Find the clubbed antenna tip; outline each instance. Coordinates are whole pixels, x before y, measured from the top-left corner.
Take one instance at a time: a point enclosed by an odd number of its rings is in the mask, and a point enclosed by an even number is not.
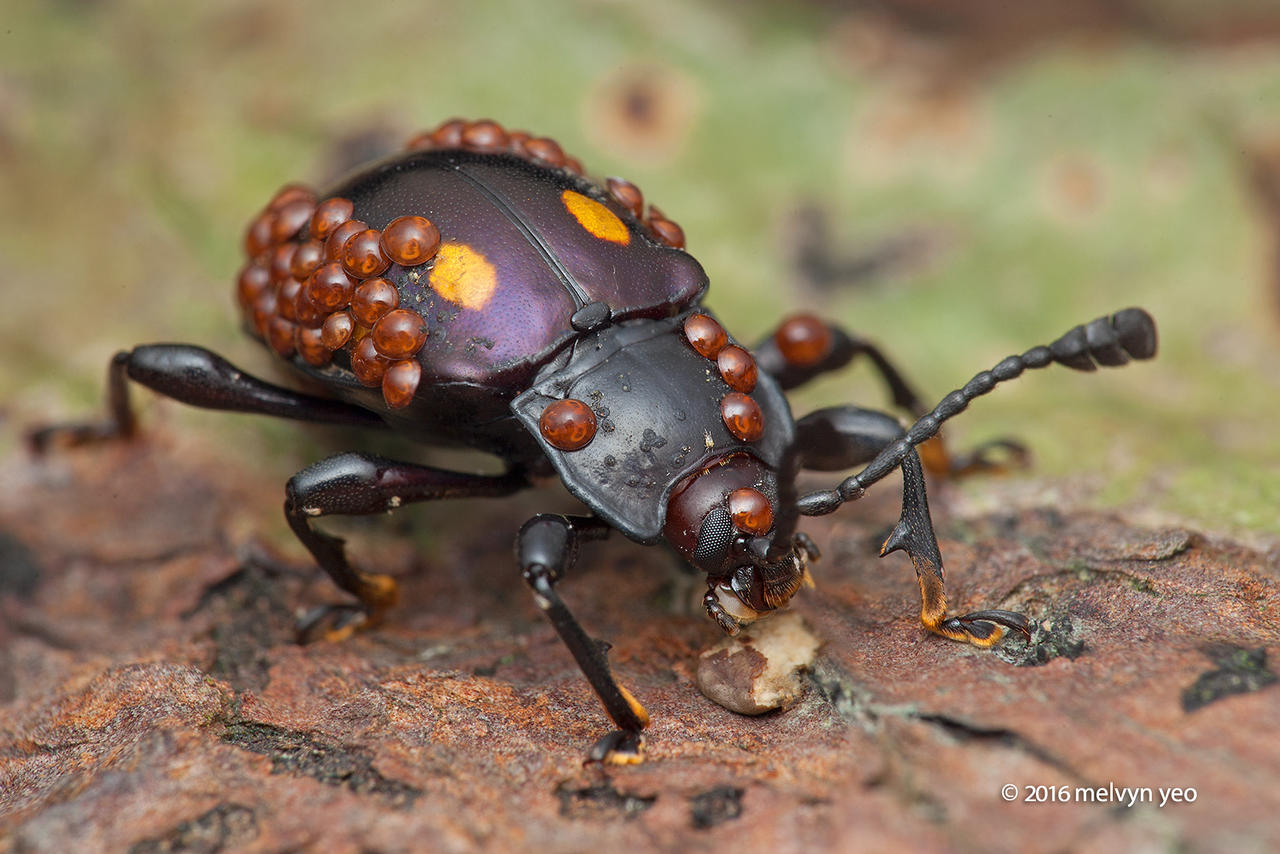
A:
[[[965,409],[972,400],[991,391],[999,383],[1013,379],[1028,369],[1043,368],[1055,362],[1076,370],[1093,371],[1100,367],[1119,367],[1131,361],[1153,358],[1157,350],[1157,334],[1155,322],[1148,312],[1140,308],[1127,308],[1075,327],[1047,346],[1034,347],[1019,356],[1009,356],[989,370],[978,373],[965,386],[946,395],[933,410],[916,421],[902,438],[884,448],[863,470],[841,482],[835,489],[809,493],[797,499],[796,508],[801,515],[821,515],[832,512],[845,502],[859,498],[869,486],[881,479],[902,463],[915,447],[936,435],[942,423]]]
[[[1100,317],[1084,325],[1077,326],[1048,346],[1054,361],[1076,370],[1092,371],[1099,365],[1110,367],[1122,366],[1131,359],[1144,360],[1154,356],[1157,349],[1157,335],[1154,320],[1145,310],[1138,308],[1127,308],[1108,317]]]

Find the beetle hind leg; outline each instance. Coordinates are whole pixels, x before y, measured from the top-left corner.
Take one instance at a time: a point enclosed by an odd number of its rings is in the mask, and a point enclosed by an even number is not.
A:
[[[211,409],[258,414],[305,421],[382,429],[386,426],[376,414],[345,403],[298,392],[268,383],[247,373],[211,351],[189,344],[152,344],[116,353],[109,364],[107,384],[107,416],[102,420],[51,425],[31,431],[26,438],[32,450],[39,454],[60,445],[71,446],[132,437],[138,425],[130,405],[129,382],[140,384],[156,392],[189,405]]]
[[[295,626],[298,643],[306,644],[321,640],[336,642],[344,640],[362,630],[373,627],[381,618],[380,612],[375,620],[364,604],[341,603],[318,606],[299,618]]]
[[[367,572],[348,567],[351,577],[338,585],[344,590],[357,597],[358,603],[337,603],[318,606],[300,618],[295,625],[298,642],[305,644],[321,640],[338,643],[362,631],[381,625],[385,614],[399,602],[399,586],[394,577],[385,574]]]

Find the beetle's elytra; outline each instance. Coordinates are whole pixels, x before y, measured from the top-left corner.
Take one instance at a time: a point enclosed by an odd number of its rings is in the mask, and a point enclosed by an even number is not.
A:
[[[924,627],[954,640],[990,647],[1010,628],[1029,633],[1023,615],[994,609],[952,617],[946,607],[942,565],[927,505],[923,467],[942,477],[997,466],[989,451],[1021,452],[1006,439],[962,456],[948,454],[936,435],[941,424],[998,383],[1055,362],[1083,371],[1155,355],[1155,324],[1145,310],[1130,308],[1076,327],[1056,341],[1004,359],[929,409],[874,344],[810,315],[792,316],[750,350],[733,338],[701,303],[709,284],[679,228],[626,180],[595,183],[553,140],[505,130],[495,122],[453,120],[412,140],[407,150],[365,167],[322,193],[287,184],[252,221],[245,237],[246,263],[235,284],[245,328],[329,396],[306,395],[253,378],[206,349],[188,345],[147,345],[116,354],[109,375],[109,418],[103,422],[46,428],[31,434],[35,447],[133,434],[136,425],[127,400],[128,379],[189,404],[326,423],[393,429],[426,442],[464,444],[502,457],[507,472],[496,476],[447,471],[353,451],[326,458],[296,474],[286,486],[287,522],[318,563],[360,606],[318,613],[303,630],[337,638],[378,620],[397,598],[393,579],[352,567],[339,540],[312,528],[316,516],[379,513],[410,501],[507,494],[529,486],[533,475],[556,473],[591,512],[581,517],[538,515],[524,524],[516,539],[522,575],[618,727],[590,749],[591,759],[632,762],[640,757],[648,714],[611,673],[602,645],[586,633],[554,589],[571,565],[577,543],[616,530],[642,545],[665,542],[707,577],[706,613],[728,634],[790,601],[819,552],[797,525],[800,517],[832,512],[899,467],[903,474],[903,510],[881,553],[906,550],[919,576]],[[899,407],[918,419],[906,430],[890,415],[845,404],[794,419],[783,392],[863,355],[875,365]],[[799,495],[794,481],[800,469],[831,471],[865,466],[830,489]]]

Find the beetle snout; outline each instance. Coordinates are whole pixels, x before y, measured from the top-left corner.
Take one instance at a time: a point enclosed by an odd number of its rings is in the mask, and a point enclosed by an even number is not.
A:
[[[770,553],[775,550],[771,538],[767,536],[758,536],[752,537],[740,536],[735,538],[731,547],[731,554],[734,559],[741,561],[745,560],[756,566],[762,565],[770,559]]]
[[[798,537],[780,560],[764,560],[769,550],[768,540],[763,543],[760,558],[747,565],[737,567],[730,579],[731,589],[738,598],[757,611],[770,611],[784,606],[808,579],[808,563],[811,557]]]
[[[664,535],[672,546],[706,575],[709,589],[704,601],[709,614],[730,634],[769,612],[784,606],[808,579],[807,566],[818,555],[810,540],[802,534],[793,534],[791,524],[779,523],[777,473],[747,454],[731,454],[686,477],[670,494]]]
[[[786,605],[802,585],[812,584],[808,571],[808,563],[818,557],[807,536],[799,534],[791,539],[790,546],[779,560],[769,560],[768,555],[776,550],[768,537],[762,537],[740,542],[739,555],[750,559],[734,567],[728,576],[709,579],[709,591],[704,600],[708,613],[728,634],[734,634],[743,627]]]

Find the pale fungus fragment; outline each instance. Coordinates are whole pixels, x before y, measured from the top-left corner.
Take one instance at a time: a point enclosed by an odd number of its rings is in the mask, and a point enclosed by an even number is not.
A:
[[[782,612],[759,620],[736,636],[726,638],[701,654],[696,673],[696,683],[703,695],[724,708],[745,715],[758,715],[794,704],[803,695],[804,683],[802,675],[811,665],[821,643],[795,612]]]

